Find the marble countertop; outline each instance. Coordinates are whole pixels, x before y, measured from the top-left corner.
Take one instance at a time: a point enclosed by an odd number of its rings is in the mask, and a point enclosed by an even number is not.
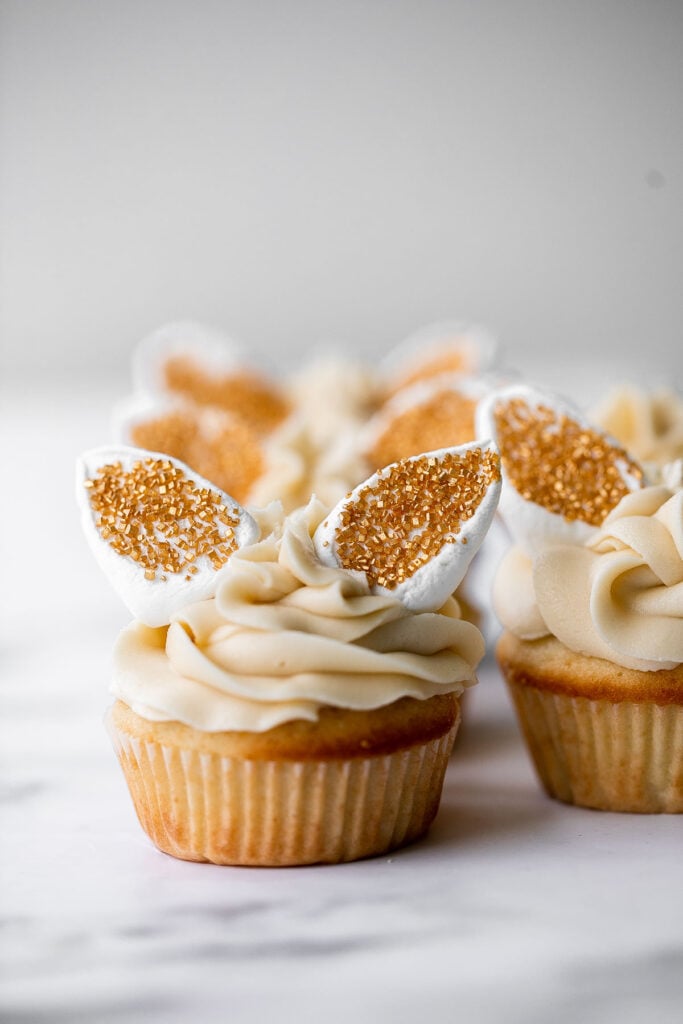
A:
[[[491,660],[484,663],[479,687],[468,696],[464,725],[449,768],[439,815],[427,839],[390,856],[342,866],[274,870],[227,868],[178,862],[156,851],[141,832],[103,726],[111,644],[126,615],[84,548],[72,499],[73,455],[105,439],[108,393],[45,391],[28,404],[18,392],[3,396],[3,437],[16,440],[5,452],[2,515],[3,559],[11,586],[3,588],[0,711],[0,1018],[5,1024],[221,1021],[383,1021],[446,1020],[519,1022],[679,1022],[683,1003],[683,888],[680,881],[683,823],[678,816],[630,816],[586,811],[554,803],[541,793],[528,762],[499,674]]]

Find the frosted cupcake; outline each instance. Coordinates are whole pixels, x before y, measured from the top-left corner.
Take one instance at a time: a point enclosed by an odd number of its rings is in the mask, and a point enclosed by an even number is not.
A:
[[[491,446],[470,446],[423,456],[380,471],[329,512],[315,500],[286,518],[277,507],[252,515],[175,460],[133,450],[99,450],[83,457],[79,482],[85,529],[94,551],[136,617],[117,642],[109,726],[140,822],[158,848],[180,858],[226,864],[280,865],[346,861],[384,852],[424,835],[437,811],[446,766],[459,721],[458,697],[472,682],[484,649],[480,632],[462,619],[451,595],[491,521],[499,491],[498,458]]]
[[[592,428],[571,406],[555,397],[525,388],[505,390],[488,399],[480,412],[480,424],[490,426],[500,446],[504,480],[500,510],[517,543],[502,562],[494,588],[494,607],[506,630],[498,643],[497,656],[507,681],[534,764],[548,794],[566,802],[604,810],[642,812],[683,812],[683,491],[643,485],[643,474],[631,457],[612,440]]]

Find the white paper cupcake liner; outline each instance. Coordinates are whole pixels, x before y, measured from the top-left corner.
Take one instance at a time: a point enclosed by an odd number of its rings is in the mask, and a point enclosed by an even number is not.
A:
[[[653,703],[615,702],[563,695],[508,680],[508,684],[526,740],[541,782],[550,795],[562,801],[586,807],[614,811],[649,813],[683,813],[683,706],[675,704],[657,705]]]
[[[325,761],[243,760],[141,740],[118,729],[108,717],[108,728],[141,825],[158,848],[178,858],[220,864],[273,866],[348,861],[379,854],[410,842],[426,832],[437,811],[447,765],[458,723],[441,738],[387,755]]]

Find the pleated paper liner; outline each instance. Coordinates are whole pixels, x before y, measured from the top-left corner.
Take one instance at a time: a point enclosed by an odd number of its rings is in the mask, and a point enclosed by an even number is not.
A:
[[[445,772],[459,722],[438,738],[386,754],[327,760],[249,760],[142,739],[118,727],[112,708],[106,722],[142,827],[159,849],[181,859],[234,865],[277,866],[344,862],[385,853],[425,835],[438,809]]]
[[[585,807],[611,811],[646,813],[683,813],[683,705],[670,703],[662,705],[642,702],[599,700],[553,692],[508,678],[507,682],[526,741],[539,777],[549,795],[561,801]]]

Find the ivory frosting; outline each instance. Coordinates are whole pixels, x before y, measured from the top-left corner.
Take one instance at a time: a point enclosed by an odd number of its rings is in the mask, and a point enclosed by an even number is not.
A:
[[[551,634],[576,653],[600,657],[621,665],[643,671],[670,669],[683,662],[683,490],[673,491],[660,485],[627,494],[585,544],[559,544],[547,546],[532,556],[515,547],[504,557],[493,588],[494,608],[503,625],[520,638],[530,640]]]

